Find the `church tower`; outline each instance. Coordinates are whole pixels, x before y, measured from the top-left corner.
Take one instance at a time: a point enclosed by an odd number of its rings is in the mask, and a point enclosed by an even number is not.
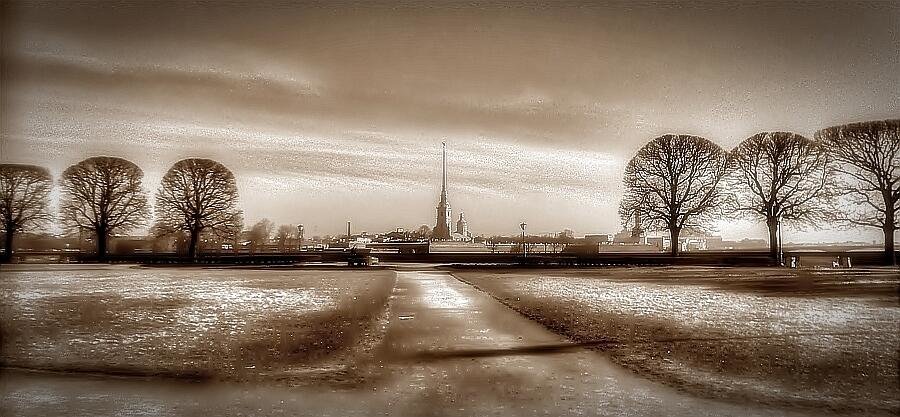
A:
[[[456,224],[456,233],[466,239],[469,235],[468,226],[463,214],[462,211],[459,215],[459,219]]]
[[[433,229],[432,238],[435,240],[452,240],[451,231],[451,208],[448,201],[447,194],[446,152],[446,143],[442,141],[442,187],[440,201],[437,207],[437,218],[435,227]]]

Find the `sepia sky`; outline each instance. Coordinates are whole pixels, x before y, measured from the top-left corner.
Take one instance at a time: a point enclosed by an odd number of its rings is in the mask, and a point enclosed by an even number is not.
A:
[[[164,171],[179,159],[209,156],[235,172],[247,224],[266,216],[277,223],[304,223],[309,235],[341,232],[350,218],[356,230],[376,231],[434,223],[440,183],[440,141],[447,140],[451,204],[455,217],[463,210],[475,234],[513,234],[523,219],[535,233],[573,228],[577,234],[611,232],[620,228],[616,212],[625,162],[646,141],[667,132],[702,135],[727,148],[762,130],[788,130],[811,136],[818,128],[847,122],[900,116],[900,6],[893,2],[751,2],[555,3],[551,6],[496,3],[446,2],[319,3],[221,2],[214,6],[184,2],[4,2],[2,20],[2,100],[0,160],[45,165],[58,175],[67,166],[91,155],[125,156],[145,169],[147,190],[154,192]],[[788,231],[785,240],[879,239],[880,231]],[[728,221],[720,226],[725,238],[764,237],[764,226]]]

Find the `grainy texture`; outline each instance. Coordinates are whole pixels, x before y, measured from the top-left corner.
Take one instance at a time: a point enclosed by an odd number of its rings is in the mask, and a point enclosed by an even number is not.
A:
[[[293,386],[255,381],[248,383],[191,383],[153,378],[114,378],[54,373],[21,372],[12,370],[0,373],[0,402],[9,416],[61,415],[98,416],[318,416],[496,416],[723,417],[821,417],[820,410],[791,410],[704,398],[686,394],[628,372],[595,352],[581,348],[494,300],[487,294],[461,282],[446,273],[432,270],[398,271],[383,334],[368,365],[372,371],[362,383],[339,386],[316,384]],[[873,413],[855,413],[870,417]]]
[[[488,272],[455,271],[454,275],[486,291],[515,310],[578,342],[593,342],[616,362],[639,374],[699,395],[765,404],[818,408],[839,411],[897,412],[900,399],[897,362],[900,315],[897,299],[899,275],[896,270],[809,270],[706,268],[614,268],[589,270],[515,270]]]
[[[120,267],[49,266],[41,269],[4,268],[0,287],[1,336],[0,357],[4,365],[37,369],[127,375],[232,380],[277,379],[300,384],[309,371],[327,368],[339,373],[351,365],[359,352],[352,352],[377,333],[376,321],[383,313],[395,278],[391,271],[324,271],[225,269],[176,269]]]

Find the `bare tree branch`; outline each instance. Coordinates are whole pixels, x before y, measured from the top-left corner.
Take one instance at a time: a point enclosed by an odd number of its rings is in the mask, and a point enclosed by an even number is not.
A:
[[[765,221],[769,230],[770,253],[777,258],[779,252],[778,227],[784,221],[800,224],[812,224],[828,215],[828,206],[825,202],[833,195],[832,175],[827,152],[820,143],[791,132],[763,132],[746,139],[729,153],[729,172],[724,182],[727,186],[726,210],[735,213],[741,213],[750,217]]]
[[[5,235],[3,261],[7,261],[12,257],[14,237],[19,232],[44,226],[50,217],[48,206],[48,198],[52,184],[52,179],[49,173],[45,168],[31,165],[13,164],[0,164],[0,227]]]
[[[60,209],[61,220],[64,226],[70,229],[81,229],[90,230],[97,238],[97,254],[101,259],[106,256],[109,235],[119,232],[126,232],[145,223],[149,214],[149,207],[146,194],[142,186],[143,171],[133,163],[121,158],[101,156],[89,158],[69,167],[59,180],[63,191]]]
[[[232,238],[239,233],[242,223],[242,212],[237,208],[238,194],[234,176],[227,168],[215,161],[207,159],[186,159],[175,163],[163,177],[156,199],[157,222],[155,228],[157,233],[188,232],[190,236],[189,256],[196,257],[199,252],[199,242],[202,234],[209,234],[222,238]]]
[[[844,192],[844,198],[840,201],[842,210],[836,212],[834,219],[849,225],[876,227],[882,229],[885,239],[884,249],[886,258],[896,264],[894,237],[895,232],[900,228],[900,217],[897,212],[900,208],[900,118],[891,120],[863,122],[831,127],[818,131],[815,137],[823,142],[832,158],[840,164],[837,166],[838,178]]]
[[[273,233],[274,225],[269,219],[262,219],[252,226],[248,234],[248,238],[250,241],[251,251],[255,251],[260,246],[267,244]]]
[[[300,237],[295,235],[296,228],[292,225],[288,224],[281,224],[278,228],[275,234],[275,239],[278,243],[280,250],[284,251],[287,247],[292,239]]]
[[[678,255],[678,236],[682,229],[702,229],[710,220],[711,213],[722,203],[718,185],[726,170],[726,153],[717,145],[703,138],[686,135],[665,135],[651,141],[641,149],[626,167],[624,181],[626,192],[620,206],[620,214],[624,219],[640,212],[646,227],[669,230],[672,241],[672,255]]]

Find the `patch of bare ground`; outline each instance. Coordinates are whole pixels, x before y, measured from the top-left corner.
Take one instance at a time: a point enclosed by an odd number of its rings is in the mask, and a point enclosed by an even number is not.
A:
[[[569,338],[603,352],[620,365],[636,373],[696,395],[766,405],[808,408],[837,413],[894,414],[900,411],[900,389],[897,384],[900,311],[896,300],[900,276],[896,270],[881,269],[860,271],[715,268],[610,268],[598,269],[475,271],[454,271],[454,275],[484,291],[524,315]]]
[[[312,383],[353,384],[365,377],[356,364],[369,360],[368,346],[380,336],[389,295],[395,279],[391,271],[262,271],[179,269],[129,269],[112,267],[99,269],[4,271],[4,279],[0,284],[0,356],[3,366],[61,372],[78,372],[124,376],[181,378],[194,380],[271,381],[296,385]]]

